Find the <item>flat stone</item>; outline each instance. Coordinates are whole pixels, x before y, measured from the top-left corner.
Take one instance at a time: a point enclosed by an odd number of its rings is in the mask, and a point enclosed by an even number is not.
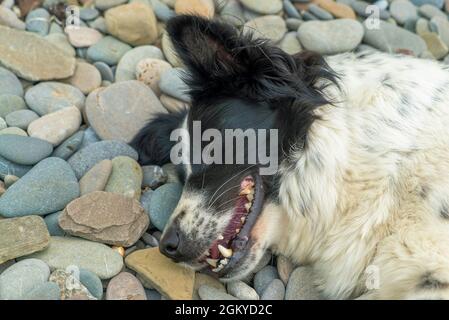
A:
[[[94,90],[100,87],[101,85],[102,78],[100,73],[96,67],[88,63],[82,62],[77,62],[76,69],[74,75],[66,80],[65,81],[75,87],[79,89],[82,93],[87,95]]]
[[[0,300],[23,300],[26,294],[49,280],[50,270],[47,264],[40,260],[36,259],[25,259],[14,264],[4,271],[0,276]]]
[[[130,273],[126,272],[122,272],[118,274],[118,275],[111,279],[108,285],[106,293],[106,300],[146,300],[146,296],[145,291],[142,285],[138,279]]]
[[[75,59],[67,55],[64,51],[33,33],[22,31],[0,26],[0,63],[22,78],[31,81],[40,81],[56,79],[63,79],[72,76],[75,70]]]
[[[110,8],[118,6],[127,2],[127,0],[95,0],[95,7],[98,9],[103,11],[104,10],[110,9]]]
[[[152,8],[142,3],[136,2],[126,4],[107,10],[105,14],[106,23],[108,32],[119,39],[133,46],[146,45],[154,43],[158,36],[155,16]]]
[[[255,290],[248,285],[242,281],[234,281],[227,284],[227,289],[229,294],[241,300],[259,300],[259,296]]]
[[[56,146],[73,134],[79,129],[81,122],[81,114],[78,108],[73,106],[74,107],[67,107],[43,116],[42,117],[31,122],[28,127],[28,134],[33,137],[48,141],[49,142]]]
[[[76,276],[69,272],[65,270],[57,269],[50,276],[49,281],[57,284],[60,290],[61,300],[97,300],[88,290],[79,280]]]
[[[171,18],[175,16],[176,16],[175,12],[168,6],[164,3],[158,0],[150,0],[150,3],[158,20],[163,21],[161,22],[166,22]]]
[[[4,119],[0,117],[0,130],[6,129],[7,128],[7,124],[5,120]]]
[[[431,19],[436,16],[443,18],[447,20],[447,15],[438,8],[430,4],[425,4],[420,7],[419,7],[418,11],[420,14],[421,15],[428,19]]]
[[[39,115],[32,111],[31,110],[23,109],[24,110],[20,110],[14,111],[10,113],[5,117],[6,123],[8,126],[13,127],[17,127],[23,130],[27,130],[28,127],[30,123],[39,118]]]
[[[65,269],[71,266],[75,266],[86,269],[94,273],[102,279],[109,279],[119,273],[123,267],[123,259],[118,253],[106,245],[82,239],[69,237],[51,237],[50,244],[46,250],[33,254],[32,257],[43,260],[49,265],[52,270],[59,269]]]
[[[51,236],[62,236],[66,235],[65,231],[59,226],[59,217],[63,211],[59,211],[45,216],[44,220],[47,226],[48,231]]]
[[[164,256],[159,252],[159,248],[150,248],[136,251],[127,256],[125,260],[127,267],[137,272],[142,278],[151,283],[151,285],[163,295],[174,300],[191,300],[193,295],[194,282],[195,274],[193,270],[185,268],[173,262],[168,258]]]
[[[143,60],[142,60],[137,64],[136,69],[136,79],[142,82],[146,85],[151,88],[151,89],[157,96],[161,96],[161,91],[159,87],[159,82],[161,78],[162,73],[167,70],[173,67],[167,62],[162,60],[156,59],[148,58]]]
[[[285,294],[285,288],[284,284],[281,280],[277,279],[274,279],[266,288],[262,294],[261,299],[262,300],[284,300]]]
[[[107,29],[106,22],[103,16],[101,16],[95,19],[96,20],[90,21],[88,23],[89,27],[101,32],[101,33],[105,34],[107,33]]]
[[[94,62],[101,61],[109,65],[116,65],[124,55],[127,52],[132,49],[129,45],[111,36],[106,36],[101,39],[87,50],[87,58]]]
[[[249,9],[258,13],[265,14],[275,14],[281,11],[282,9],[282,2],[279,0],[241,0],[240,2],[246,7]]]
[[[112,172],[105,187],[106,192],[118,193],[131,198],[138,200],[140,199],[143,176],[142,170],[139,164],[133,159],[129,157],[125,156],[120,156],[112,159]]]
[[[334,18],[331,14],[321,7],[313,3],[309,5],[307,10],[316,17],[320,20],[333,20]]]
[[[435,59],[439,60],[447,55],[449,51],[448,47],[446,45],[436,33],[426,33],[428,34],[424,34],[420,37],[422,37],[426,43],[428,49]]]
[[[80,9],[80,18],[85,21],[88,21],[93,20],[99,16],[100,12],[96,9],[94,8],[84,7]]]
[[[8,188],[20,179],[20,178],[14,175],[6,175],[4,179],[4,182],[5,188]]]
[[[442,41],[447,45],[445,46],[449,46],[449,22],[447,18],[443,18],[438,16],[436,16],[432,18],[430,22],[430,26],[433,27],[440,37]],[[423,24],[425,20],[427,23],[427,20],[423,19],[421,20],[424,20],[420,23],[422,24],[421,30],[418,29],[418,25],[419,21],[418,20],[417,27],[417,33],[422,36],[425,33],[430,32],[429,28],[427,24]],[[424,25],[428,28],[426,30],[424,27]]]
[[[114,74],[112,70],[106,63],[100,61],[95,63],[94,64],[94,65],[100,73],[102,81],[108,81],[113,82],[114,80]]]
[[[244,33],[253,33],[256,37],[268,39],[275,43],[281,40],[287,31],[287,28],[285,22],[281,17],[274,15],[264,16],[258,17],[249,21],[244,24]]]
[[[215,12],[215,8],[213,0],[177,0],[174,7],[176,14],[180,15],[181,14],[191,14],[202,16],[208,18],[213,18]]]
[[[15,111],[27,109],[25,102],[23,98],[19,96],[7,94],[1,94],[0,97],[0,115],[4,120],[8,114],[13,112]]]
[[[182,185],[177,183],[167,183],[158,188],[153,192],[152,197],[150,204],[150,208],[149,212],[151,220],[152,225],[156,227],[158,230],[163,231],[166,225],[169,218],[173,212],[181,196],[182,190]]]
[[[61,298],[60,289],[58,285],[56,283],[52,282],[46,282],[37,286],[28,292],[23,296],[23,300],[36,300],[43,301],[50,300],[48,301],[56,300],[60,300]]]
[[[356,19],[356,15],[354,11],[349,5],[342,3],[337,2],[330,0],[315,0],[314,3],[315,3],[320,7],[331,13],[334,17],[338,18],[349,19]]]
[[[137,133],[142,128],[146,125],[148,120],[156,113],[165,113],[166,111],[152,91],[139,81],[131,80],[114,84],[104,89],[91,93],[97,95],[97,99],[88,99],[86,107],[86,112],[89,122],[99,137],[105,140],[116,140],[125,142],[129,142]]]
[[[181,100],[185,102],[190,102],[190,97],[188,93],[189,88],[182,78],[184,77],[185,70],[180,68],[175,68],[173,69],[169,69],[163,72],[161,75],[159,83],[159,87],[162,92],[168,95],[176,98]]]
[[[77,151],[79,150],[83,141],[84,135],[84,131],[80,130],[69,137],[57,147],[54,151],[52,155],[52,157],[58,157],[62,159],[66,160]]]
[[[245,20],[243,12],[242,6],[238,0],[227,0],[229,1],[224,1],[221,3],[222,7],[220,14],[223,20],[237,27],[238,27],[244,24]]]
[[[285,296],[285,300],[319,300],[320,296],[313,282],[313,274],[312,270],[308,267],[299,267],[293,271],[288,281]]]
[[[48,34],[50,25],[50,15],[48,11],[43,8],[38,8],[29,12],[27,16],[25,21],[26,23],[26,28],[27,30],[38,34],[42,36],[44,36]]]
[[[63,160],[59,158],[47,158],[36,165],[25,175],[15,183],[4,193],[0,199],[0,214],[5,217],[16,217],[30,215],[43,215],[55,212],[62,209],[72,200],[79,196],[79,187],[78,182],[70,166]]]
[[[0,245],[0,264],[12,259],[33,253],[45,249],[49,244],[49,239],[50,237],[43,219],[38,216],[30,216],[25,217],[0,220],[0,232],[1,236]]]
[[[280,41],[279,45],[279,49],[280,48],[287,53],[292,55],[302,51],[302,47],[297,37],[297,32],[293,31],[295,32],[289,32],[285,34],[284,38]]]
[[[233,296],[219,290],[213,287],[211,287],[207,285],[203,285],[198,289],[198,293],[202,301],[203,300],[214,300],[221,301],[234,300],[238,300],[237,298]]]
[[[119,194],[97,191],[83,196],[69,203],[59,218],[59,223],[62,229],[70,234],[94,241],[119,246],[128,247],[134,244],[148,228],[149,222],[149,217],[137,201],[131,198],[125,197]]]
[[[84,94],[77,88],[68,84],[57,82],[42,82],[27,90],[25,97],[28,107],[41,116],[53,112],[69,107],[76,106],[79,110],[83,107],[85,100]]]
[[[80,190],[81,196],[95,191],[103,191],[105,188],[109,178],[112,171],[112,160],[106,159],[101,161],[95,165],[81,178],[79,182],[80,186]]]
[[[18,164],[25,165],[33,165],[46,158],[53,152],[53,146],[47,141],[31,137],[26,137],[18,135],[0,135],[0,155],[5,158]]]
[[[16,75],[7,69],[0,67],[0,95],[12,95],[22,97],[24,93],[22,85]]]
[[[119,141],[109,140],[107,141],[101,141],[90,144],[82,148],[71,157],[69,158],[68,162],[72,167],[78,179],[79,179],[90,169],[97,163],[105,159],[111,160],[118,156],[128,156],[136,160],[138,159],[138,154],[131,146]]]
[[[443,8],[444,4],[444,0],[412,0],[410,1],[418,7],[421,7],[422,5],[429,4],[434,6],[440,9]]]

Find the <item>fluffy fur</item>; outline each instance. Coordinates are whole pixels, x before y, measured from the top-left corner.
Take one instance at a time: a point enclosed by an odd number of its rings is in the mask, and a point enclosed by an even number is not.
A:
[[[168,29],[178,53],[190,71],[188,81],[191,87],[192,108],[186,113],[153,120],[134,141],[145,163],[167,163],[168,131],[200,119],[209,127],[276,128],[280,130],[280,145],[281,165],[276,176],[263,178],[267,193],[263,210],[251,232],[251,245],[239,265],[221,277],[226,280],[242,277],[249,273],[267,249],[291,258],[295,263],[313,266],[317,285],[324,297],[335,299],[361,298],[374,299],[449,299],[449,135],[449,73],[443,65],[430,61],[373,52],[349,53],[323,59],[315,54],[306,52],[295,56],[290,56],[266,42],[255,40],[249,35],[239,35],[231,26],[194,17],[182,16],[170,21]],[[235,194],[235,187],[242,175],[252,171],[252,167],[212,166],[183,166],[185,189],[164,233],[166,239],[176,230],[180,247],[174,259],[198,269],[204,266],[196,260],[227,224],[232,215],[232,204],[226,204]],[[379,287],[367,286],[370,269],[377,272]],[[260,113],[266,121],[261,124]]]

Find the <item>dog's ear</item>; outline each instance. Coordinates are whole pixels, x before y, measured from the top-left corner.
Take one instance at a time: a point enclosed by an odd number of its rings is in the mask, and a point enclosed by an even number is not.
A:
[[[139,163],[143,165],[151,164],[154,165],[163,165],[170,162],[170,150],[177,141],[170,141],[170,135],[173,130],[180,127],[182,122],[186,115],[187,111],[179,111],[181,112],[167,114],[163,113],[156,115],[153,119],[148,122],[146,126],[141,129],[132,140],[129,144],[139,153]]]

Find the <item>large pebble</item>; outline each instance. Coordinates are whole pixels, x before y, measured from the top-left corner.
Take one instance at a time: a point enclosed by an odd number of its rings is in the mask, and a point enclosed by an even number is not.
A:
[[[102,79],[101,75],[97,68],[89,63],[81,62],[77,62],[76,69],[74,75],[66,80],[65,81],[73,86],[77,88],[84,94],[88,94],[99,87],[100,87]]]
[[[0,135],[0,155],[9,160],[16,163],[24,165],[33,165],[43,159],[47,157],[51,154],[53,150],[53,146],[47,141],[31,137],[25,137],[17,135]]]
[[[259,296],[263,293],[266,288],[273,280],[278,278],[278,274],[276,268],[270,265],[269,265],[257,272],[254,278],[254,287]]]
[[[429,4],[434,6],[440,9],[443,8],[444,2],[445,4],[444,0],[412,0],[410,1],[418,7],[421,7],[422,5]]]
[[[95,7],[99,9],[100,10],[105,10],[118,6],[127,2],[127,0],[95,0]]]
[[[4,271],[0,276],[0,300],[17,300],[24,299],[26,294],[49,280],[50,270],[47,264],[40,260],[36,259],[26,259],[14,264]]]
[[[156,18],[151,7],[139,2],[135,2],[119,6],[106,11],[105,16],[107,29],[110,34],[127,43],[133,46],[146,45],[154,43],[156,41],[158,34],[156,23]]]
[[[69,158],[68,162],[72,167],[78,179],[79,179],[90,169],[97,163],[102,160],[107,159],[111,160],[118,156],[128,156],[136,160],[138,159],[138,155],[136,151],[128,145],[122,142],[118,141],[108,140],[110,141],[102,141],[90,144],[77,152],[70,158]]]
[[[45,215],[62,209],[72,200],[79,196],[79,187],[78,182],[70,166],[63,160],[59,158],[47,158],[36,165],[24,176],[10,187],[7,190],[0,199],[0,214],[6,217],[16,217],[34,214],[39,215]]]
[[[125,156],[120,156],[112,159],[112,172],[105,187],[106,192],[118,193],[131,198],[138,200],[140,199],[141,191],[141,186],[143,178],[142,170],[139,164],[133,159],[129,157]]]
[[[151,222],[158,230],[163,231],[168,220],[175,208],[180,198],[182,191],[182,185],[175,183],[168,183],[163,185],[155,190],[152,196],[152,199],[150,203],[150,213]]]
[[[34,81],[40,81],[58,79],[63,79],[73,75],[75,68],[75,61],[74,57],[68,56],[66,52],[37,35],[32,33],[0,26],[0,63],[25,80]]]
[[[107,246],[103,244],[77,238],[65,237],[51,237],[50,245],[46,250],[33,254],[32,257],[43,260],[49,265],[52,270],[57,269],[65,269],[71,266],[77,266],[93,272],[102,279],[107,279],[111,278],[120,272],[123,266],[123,260],[119,253]]]
[[[327,11],[337,18],[341,18],[356,19],[356,15],[353,9],[348,5],[344,3],[338,2],[331,0],[317,0],[313,2],[315,3],[319,6]]]
[[[7,69],[0,67],[0,95],[13,95],[17,96],[22,97],[24,92],[22,86],[21,82],[19,80],[16,75]]]
[[[99,61],[100,62],[95,62],[94,65],[100,73],[102,81],[108,81],[113,82],[114,80],[114,74],[112,70],[106,63]]]
[[[177,0],[175,4],[175,10],[176,14],[191,14],[202,16],[207,18],[211,18],[214,16],[215,10],[214,4],[213,0]]]
[[[198,291],[201,286],[206,285],[210,287],[212,287],[224,293],[226,293],[226,289],[223,283],[221,282],[217,279],[211,276],[207,275],[203,273],[197,272],[195,275],[194,291],[193,295],[193,299],[196,300],[200,300],[200,297]]]
[[[52,282],[46,282],[39,285],[38,285],[28,292],[23,296],[23,300],[37,300],[41,301],[52,300],[60,300],[61,298],[60,289],[58,285],[56,283]]]
[[[42,36],[44,36],[48,34],[50,25],[50,15],[48,11],[42,8],[38,8],[29,12],[26,18],[26,29],[29,31],[34,32]]]
[[[418,11],[420,14],[421,15],[428,19],[432,19],[432,18],[437,16],[441,18],[443,18],[447,20],[447,15],[439,9],[434,6],[429,4],[424,4],[426,5],[421,6]]]
[[[237,0],[228,0],[221,3],[222,8],[220,12],[220,17],[221,15],[222,19],[231,24],[237,27],[243,25],[245,21],[245,20],[241,3]]]
[[[238,300],[237,298],[233,296],[215,288],[207,285],[203,285],[199,287],[198,291],[199,297],[203,300],[216,300],[221,301],[234,300]]]
[[[359,45],[362,40],[364,32],[362,24],[352,19],[337,19],[339,20],[325,21],[307,21],[300,26],[298,30],[298,37],[301,43],[306,49],[328,55],[340,53],[353,50]]]
[[[6,94],[0,94],[0,117],[1,117],[5,119],[8,114],[14,112],[14,111],[23,110],[27,108],[24,100],[22,97],[16,95]]]
[[[101,61],[110,65],[116,65],[123,56],[127,51],[131,50],[131,46],[111,36],[106,36],[93,45],[88,48],[87,53],[87,58],[94,62]]]
[[[81,196],[95,191],[103,191],[108,181],[110,175],[112,171],[112,160],[106,159],[101,161],[95,165],[81,178],[79,182],[80,186],[80,190]]]
[[[79,150],[83,141],[84,135],[84,131],[80,130],[66,139],[55,149],[52,155],[54,157],[58,157],[62,159],[66,160],[78,150]]]
[[[448,54],[449,50],[445,43],[442,40],[436,33],[428,33],[421,36],[424,40],[426,43],[428,49],[434,58],[438,60],[444,57]]]
[[[122,272],[118,274],[118,275],[111,279],[108,285],[106,293],[106,300],[146,300],[146,296],[145,291],[142,285],[138,279],[130,273],[126,272]]]
[[[130,247],[138,240],[148,227],[149,223],[149,218],[147,214],[138,202],[131,198],[125,197],[119,194],[97,191],[83,196],[71,202],[65,209],[59,218],[59,223],[62,229],[70,234],[94,241],[100,242],[117,246]]]
[[[30,123],[28,127],[28,133],[29,135],[49,142],[56,146],[73,134],[79,129],[81,122],[81,114],[78,108],[73,106],[74,107],[67,107],[57,111],[48,114]]]
[[[280,42],[279,45],[280,48],[287,53],[292,55],[297,53],[301,51],[302,49],[301,45],[297,37],[297,32],[288,32]]]
[[[131,80],[114,84],[104,89],[92,93],[92,95],[96,95],[96,99],[88,99],[86,106],[86,113],[90,124],[94,129],[98,136],[104,140],[117,140],[125,142],[130,142],[133,137],[137,134],[139,130],[145,126],[147,122],[154,114],[167,112],[152,91],[139,81]]]
[[[270,15],[258,17],[249,21],[245,23],[244,28],[244,32],[248,33],[253,33],[257,37],[262,38],[266,38],[270,40],[275,43],[280,41],[283,37],[287,31],[286,23],[282,18],[276,15]]]
[[[168,62],[162,60],[156,59],[149,58],[142,60],[137,64],[136,69],[136,79],[144,83],[151,88],[154,93],[158,96],[162,95],[159,87],[159,83],[162,73],[167,70],[172,68]]]
[[[79,268],[74,265],[74,269],[70,268],[65,270],[59,269],[55,270],[50,276],[49,281],[57,284],[60,290],[61,300],[97,300],[79,280]]]
[[[83,93],[77,88],[71,85],[58,82],[42,82],[28,89],[25,95],[25,99],[30,109],[31,109],[40,115],[44,115],[70,106],[75,106],[80,109],[84,106],[85,97]]]
[[[16,127],[10,127],[0,130],[0,135],[13,135],[28,136],[28,135],[23,129]]]
[[[282,10],[282,1],[280,0],[241,0],[241,2],[244,6],[253,11],[258,13],[265,14],[275,14]]]
[[[0,156],[0,179],[4,179],[6,175],[14,175],[18,177],[22,177],[24,175],[30,170],[31,170],[32,166],[29,166],[19,165],[8,160]],[[0,134],[1,136],[1,132],[0,130]]]
[[[430,24],[435,30],[438,34],[443,42],[448,46],[449,46],[449,21],[447,18],[443,18],[438,16],[436,16],[431,19]],[[419,32],[418,27],[418,22],[417,25],[417,33],[421,35],[430,31],[428,28],[427,20],[423,19],[418,21],[419,22],[421,21],[423,31]]]
[[[169,69],[162,73],[160,78],[159,85],[160,90],[164,93],[168,95],[176,98],[186,102],[190,102],[190,97],[188,93],[189,88],[182,78],[183,78],[185,70],[180,68],[176,68],[172,69]]]
[[[234,281],[227,284],[227,289],[228,293],[237,298],[243,300],[259,300],[259,296],[255,290],[248,285],[242,281]]]
[[[64,230],[59,226],[59,216],[61,215],[62,211],[58,211],[58,212],[53,213],[46,216],[44,220],[47,226],[48,231],[51,236],[63,236],[66,234]]]
[[[283,282],[282,281],[278,279],[274,279],[266,288],[262,294],[261,299],[262,300],[283,300],[285,296],[285,287]]]
[[[26,25],[25,24],[22,20],[20,20],[14,12],[8,8],[4,7],[5,6],[0,6],[0,25],[2,25],[13,28],[21,30],[25,30]]]
[[[150,0],[151,5],[158,20],[165,22],[169,21],[168,20],[176,15],[174,11],[164,3],[158,0]]]
[[[285,296],[285,300],[317,300],[321,298],[313,282],[313,275],[312,270],[308,267],[299,267],[293,271],[288,281]]]
[[[42,250],[49,245],[49,234],[43,219],[38,216],[29,216],[20,218],[4,219],[0,220],[0,233],[1,237],[0,246],[0,264],[10,260]]]
[[[94,273],[88,270],[81,268],[79,270],[79,280],[83,286],[85,286],[88,291],[97,299],[101,300],[103,296],[103,286],[100,278]]]
[[[7,125],[11,127],[17,127],[26,131],[30,123],[39,118],[39,115],[32,111],[30,110],[24,109],[22,110],[18,110],[10,113],[5,117],[6,123]]]
[[[390,11],[391,15],[399,24],[403,25],[406,21],[410,19],[415,19],[415,21],[418,17],[418,12],[417,7],[407,0],[395,0],[391,3],[390,7]]]
[[[150,58],[155,59],[163,60],[164,56],[161,50],[154,46],[139,46],[127,52],[120,60],[117,66],[116,73],[116,80],[117,82],[121,81],[132,80],[136,79],[135,73],[137,64],[142,60]]]

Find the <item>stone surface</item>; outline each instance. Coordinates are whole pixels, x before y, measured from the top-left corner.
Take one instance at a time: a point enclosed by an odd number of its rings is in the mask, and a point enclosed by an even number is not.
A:
[[[104,140],[117,140],[125,142],[129,142],[154,114],[166,111],[152,91],[139,81],[131,80],[114,84],[104,89],[91,93],[97,95],[96,99],[89,99],[86,108],[86,113],[90,124],[94,129],[98,136]]]
[[[48,141],[49,142],[56,146],[73,134],[79,129],[81,122],[81,114],[78,108],[73,106],[74,107],[67,107],[44,116],[31,122],[28,127],[28,134],[33,137]]]
[[[0,220],[0,233],[1,237],[0,242],[0,264],[12,259],[33,253],[42,250],[48,246],[50,237],[43,219],[38,216],[30,216],[18,218]]]
[[[48,231],[51,236],[63,236],[66,234],[64,230],[59,226],[59,217],[62,212],[63,211],[59,211],[45,216],[44,220],[47,226]]]
[[[22,97],[14,95],[8,94],[1,94],[0,97],[0,117],[4,118],[5,119],[8,114],[11,113],[15,111],[22,110],[26,109],[26,105],[24,100]]]
[[[6,123],[9,127],[17,127],[23,130],[27,130],[29,124],[33,121],[39,118],[39,115],[38,115],[34,112],[30,110],[22,109],[24,110],[20,110],[14,111],[8,114],[5,119]]]
[[[116,75],[116,81],[119,82],[119,81],[134,80],[136,79],[135,74],[137,64],[142,60],[147,59],[156,59],[163,60],[164,56],[161,50],[157,47],[147,45],[149,46],[141,46],[134,48],[126,53],[120,60],[117,66]]]
[[[194,290],[193,296],[193,300],[200,300],[200,297],[198,291],[201,286],[206,285],[210,287],[212,287],[224,293],[226,293],[226,289],[223,283],[216,279],[208,275],[201,273],[197,272],[195,275]]]
[[[50,276],[49,281],[57,284],[60,290],[61,300],[96,300],[96,299],[79,280],[75,274],[79,274],[79,269],[75,268],[72,273],[70,269],[63,270],[59,269],[55,270]]]
[[[293,271],[287,284],[285,295],[285,300],[319,300],[320,298],[319,294],[313,282],[313,275],[312,270],[308,267],[299,267]]]
[[[65,81],[73,86],[77,88],[84,94],[88,94],[99,87],[100,87],[102,79],[100,73],[97,68],[92,65],[88,63],[82,62],[77,62],[76,69],[74,75],[66,80]]]
[[[254,287],[259,296],[263,293],[266,288],[273,280],[278,278],[278,274],[276,268],[270,265],[266,266],[258,272],[256,274],[254,278]]]
[[[142,187],[150,187],[151,189],[155,189],[162,185],[162,184],[166,183],[168,177],[162,168],[156,165],[148,165],[142,167],[143,177],[142,183]]]
[[[20,165],[14,163],[0,156],[0,179],[4,179],[6,175],[8,175],[12,174],[16,176],[21,177],[26,174],[29,170],[31,170],[32,166],[28,166]],[[0,134],[1,136],[1,132],[0,130]]]
[[[175,68],[173,69],[169,69],[163,72],[161,75],[159,83],[159,87],[162,92],[168,95],[176,98],[181,100],[185,102],[190,102],[190,97],[188,93],[189,88],[183,80],[185,70],[180,68]]]
[[[265,16],[258,17],[249,21],[244,24],[244,29],[243,29],[245,33],[253,33],[255,37],[268,39],[275,43],[281,40],[284,36],[287,31],[287,28],[285,22],[281,17],[274,15],[269,15]]]
[[[150,248],[136,251],[127,256],[125,260],[127,267],[137,272],[142,278],[151,283],[151,285],[163,295],[174,300],[191,300],[193,295],[194,282],[195,274],[193,270],[185,268],[176,264],[159,252],[159,248]]]
[[[112,172],[105,187],[106,192],[118,193],[131,198],[138,200],[140,199],[141,192],[141,188],[143,176],[142,170],[139,164],[133,159],[129,157],[125,156],[120,156],[112,159]]]
[[[447,46],[446,45],[436,33],[427,33],[420,36],[425,40],[428,49],[435,59],[440,59],[444,57],[448,54],[449,50]]]
[[[93,272],[102,279],[107,279],[111,278],[120,272],[123,266],[123,259],[118,253],[107,246],[103,244],[77,238],[65,237],[51,237],[50,244],[46,250],[33,254],[31,257],[43,260],[49,265],[52,270],[59,269],[65,269],[70,266],[77,266]]]
[[[118,274],[118,275],[111,279],[108,285],[106,293],[106,300],[146,300],[146,296],[145,291],[142,285],[137,278],[130,273],[126,272],[122,272]]]
[[[118,6],[127,2],[127,0],[95,0],[95,7],[100,10],[105,10]]]
[[[292,55],[297,53],[301,51],[302,47],[297,37],[297,32],[289,32],[285,34],[284,38],[280,41],[279,46],[281,49],[287,53]]]
[[[283,282],[282,281],[278,279],[274,279],[266,288],[262,294],[261,299],[262,300],[283,300],[285,296],[285,287]]]
[[[13,135],[28,136],[28,134],[23,130],[17,127],[10,127],[0,130],[0,135]]]
[[[53,146],[47,141],[31,137],[26,137],[18,135],[0,135],[0,155],[9,160],[18,164],[25,165],[33,165],[50,155],[53,150]]]
[[[96,43],[88,48],[87,53],[87,58],[94,62],[101,61],[109,65],[116,65],[123,56],[127,51],[131,50],[131,46],[111,36],[106,36],[101,39]]]
[[[207,285],[201,285],[198,291],[199,297],[200,295],[201,300],[215,300],[219,301],[234,300],[238,300],[237,298],[233,296],[219,290],[213,287],[211,287]]]
[[[54,157],[58,157],[62,159],[66,160],[72,155],[80,148],[83,141],[84,136],[84,132],[85,131],[81,130],[69,137],[60,144],[54,151],[52,155]]]
[[[103,36],[100,32],[93,28],[85,27],[83,26],[74,28],[70,26],[64,30],[67,35],[70,42],[74,47],[79,48],[89,47],[99,42],[103,37]]]
[[[176,14],[190,14],[199,15],[208,18],[212,18],[214,15],[215,9],[213,0],[177,0],[174,7]]]
[[[95,165],[81,178],[79,182],[80,186],[80,194],[83,195],[96,191],[103,191],[105,188],[112,170],[112,160],[106,159],[99,162]]]
[[[79,196],[79,187],[78,182],[70,166],[63,160],[59,158],[47,158],[36,165],[24,176],[7,190],[0,199],[0,215],[7,217],[15,217],[35,214],[38,215],[45,215],[62,209],[72,200]]]
[[[159,83],[162,73],[167,70],[172,68],[170,64],[165,61],[157,59],[148,58],[143,60],[142,60],[137,64],[136,69],[136,79],[142,82],[152,89],[152,90],[157,96],[161,96],[161,91],[159,87]]]
[[[56,283],[52,282],[46,282],[39,285],[38,285],[28,292],[23,296],[23,300],[40,300],[38,301],[47,300],[60,300],[61,298],[60,289],[58,285]]]
[[[10,9],[3,6],[0,6],[0,25],[1,25],[21,30],[25,30],[25,23],[17,17],[15,13],[11,10]]]
[[[227,290],[229,294],[241,300],[259,300],[259,296],[255,290],[248,285],[242,281],[234,281],[227,284]]]
[[[158,35],[156,23],[156,18],[151,7],[139,2],[134,2],[109,9],[105,14],[105,18],[108,32],[119,39],[133,46],[146,45],[154,43]]]
[[[32,10],[26,17],[26,28],[27,30],[38,34],[42,36],[44,36],[48,34],[50,25],[50,15],[48,11],[43,8],[39,8]]]
[[[81,268],[79,270],[79,280],[83,286],[87,287],[86,288],[96,299],[101,300],[103,296],[103,286],[100,278],[94,273],[88,270]]]
[[[0,276],[0,300],[23,300],[26,294],[49,280],[50,270],[46,263],[37,259],[27,259],[18,262],[6,269]]]
[[[353,9],[348,5],[343,3],[330,0],[315,0],[314,3],[315,3],[322,8],[331,13],[334,17],[339,18],[356,19],[356,15]]]
[[[24,92],[23,91],[22,85],[16,75],[7,69],[0,67],[0,95],[13,95],[17,96],[22,97]]]
[[[182,190],[182,185],[177,183],[167,183],[158,188],[153,192],[151,201],[150,202],[150,208],[149,215],[150,213],[151,222],[158,230],[163,231],[167,222],[169,218],[176,206],[181,196]]]
[[[407,20],[412,19],[416,19],[418,18],[418,14],[417,7],[407,0],[395,0],[391,3],[390,7],[390,11],[391,15],[399,24],[403,25]]]
[[[31,81],[38,81],[67,78],[74,74],[75,68],[75,59],[67,54],[62,50],[36,35],[31,33],[0,26],[0,63],[22,78]]]
[[[59,218],[59,223],[62,229],[70,234],[90,240],[118,246],[128,247],[134,244],[138,240],[148,227],[149,223],[149,217],[137,201],[119,194],[96,191],[83,196],[74,200],[68,204]]]
[[[281,0],[241,0],[241,3],[247,8],[255,12],[262,14],[275,14],[282,10],[282,4]]]

